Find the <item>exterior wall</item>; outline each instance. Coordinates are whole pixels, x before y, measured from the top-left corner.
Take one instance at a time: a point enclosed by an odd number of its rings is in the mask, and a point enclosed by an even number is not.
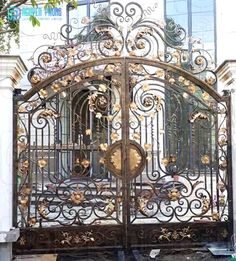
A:
[[[234,21],[235,14],[236,2],[235,0],[226,0],[224,1],[220,0],[216,0],[216,7],[217,27],[216,25],[217,31],[217,36],[218,34],[217,41],[217,64],[218,66],[228,59],[235,59],[236,57],[236,50],[235,46],[236,36],[236,24]]]

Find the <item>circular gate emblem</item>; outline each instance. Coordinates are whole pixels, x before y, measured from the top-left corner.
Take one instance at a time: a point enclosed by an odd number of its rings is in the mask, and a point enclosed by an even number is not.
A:
[[[111,145],[108,150],[106,156],[106,165],[109,171],[113,174],[119,178],[123,178],[125,169],[128,173],[128,176],[132,179],[136,177],[141,174],[145,166],[145,152],[144,150],[137,142],[129,140],[129,144],[127,147],[125,155],[122,154],[122,141],[118,141]],[[127,161],[126,161],[125,157],[129,157],[129,166],[126,167],[128,168],[124,168],[124,163],[125,165]]]

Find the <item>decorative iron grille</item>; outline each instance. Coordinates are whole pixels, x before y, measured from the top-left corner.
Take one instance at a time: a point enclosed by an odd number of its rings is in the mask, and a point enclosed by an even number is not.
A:
[[[16,225],[21,228],[21,236],[15,247],[16,251],[41,252],[93,247],[148,247],[181,244],[202,244],[213,241],[226,241],[230,235],[230,218],[231,212],[229,201],[231,176],[229,156],[229,125],[228,121],[229,105],[228,97],[223,97],[213,90],[217,79],[204,50],[194,50],[191,54],[181,47],[186,32],[172,21],[168,26],[143,18],[143,11],[140,5],[133,3],[123,6],[118,3],[112,3],[109,8],[101,11],[100,15],[87,25],[89,32],[83,40],[70,23],[62,27],[61,34],[65,39],[67,44],[63,46],[50,46],[38,55],[37,64],[28,74],[32,87],[24,96],[19,98],[16,106],[17,118],[17,188]]]

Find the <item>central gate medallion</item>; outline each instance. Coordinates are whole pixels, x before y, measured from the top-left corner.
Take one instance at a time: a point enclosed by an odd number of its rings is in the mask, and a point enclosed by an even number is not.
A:
[[[126,155],[129,159],[129,172],[128,174],[130,179],[134,178],[142,173],[143,170],[145,166],[146,158],[144,149],[137,143],[134,141],[129,140],[126,149],[127,154]],[[126,163],[125,157],[122,153],[122,141],[119,141],[115,143],[108,149],[105,163],[108,169],[109,170],[115,175],[120,178],[122,178],[122,165]]]

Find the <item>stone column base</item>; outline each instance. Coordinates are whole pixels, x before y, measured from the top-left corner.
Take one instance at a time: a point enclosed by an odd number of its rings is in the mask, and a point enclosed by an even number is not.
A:
[[[19,237],[20,233],[20,231],[18,227],[17,229],[13,229],[7,232],[3,231],[0,231],[0,261],[11,261],[12,259],[12,242],[16,242]]]

